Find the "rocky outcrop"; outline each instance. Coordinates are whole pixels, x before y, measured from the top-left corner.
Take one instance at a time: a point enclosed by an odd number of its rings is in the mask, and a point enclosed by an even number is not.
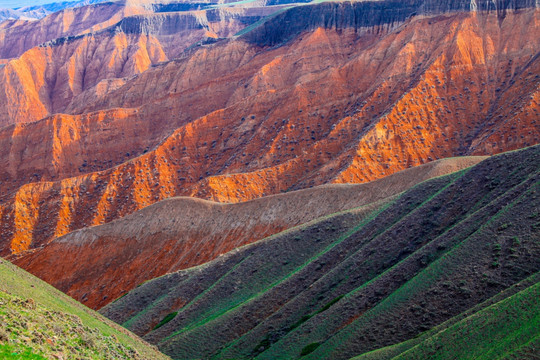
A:
[[[112,31],[122,31],[129,34],[150,34],[157,37],[161,36],[178,34],[184,31],[204,29],[215,32],[219,37],[229,37],[233,35],[241,29],[247,24],[253,23],[276,10],[269,8],[227,8],[226,7],[209,9],[167,13],[159,13],[148,15],[131,16],[124,19],[115,26]]]

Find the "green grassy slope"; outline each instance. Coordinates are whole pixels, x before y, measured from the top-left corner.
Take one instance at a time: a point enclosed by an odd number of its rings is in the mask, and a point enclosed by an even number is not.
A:
[[[442,324],[414,339],[392,346],[376,350],[354,358],[354,360],[413,359],[497,359],[505,358],[510,359],[522,359],[531,358],[540,351],[540,273],[535,275],[517,285],[506,294],[498,295],[482,304]]]
[[[425,341],[398,357],[400,359],[449,359],[453,358],[482,360],[508,358],[519,359],[524,359],[538,353],[540,349],[540,282],[509,298],[463,320],[446,330]]]
[[[421,357],[431,349],[420,342],[426,332],[444,324],[450,326],[481,310],[489,316],[488,305],[512,295],[513,286],[540,271],[540,145],[492,157],[469,169],[422,183],[393,200],[356,217],[351,213],[340,214],[238,250],[206,265],[150,281],[104,309],[104,314],[132,329],[173,357],[179,359],[211,358],[220,359],[242,358],[275,359],[346,359],[381,349],[377,355],[387,359],[408,351]],[[539,334],[530,311],[523,320],[528,325],[531,342]],[[525,354],[535,343],[526,343],[521,350],[515,347],[501,349],[510,353],[523,350]],[[172,312],[178,312],[158,328],[153,328]]]
[[[72,359],[79,358],[104,359],[108,358],[125,359],[164,359],[168,358],[133,334],[50,286],[32,275],[4,260],[0,259],[0,359],[26,359],[57,358]]]

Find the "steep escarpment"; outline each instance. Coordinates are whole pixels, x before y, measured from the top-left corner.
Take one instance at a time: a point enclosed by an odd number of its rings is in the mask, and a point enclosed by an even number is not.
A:
[[[138,7],[126,7],[124,3],[120,2],[107,2],[71,9],[66,9],[54,13],[38,21],[20,21],[7,24],[0,29],[0,59],[9,59],[18,57],[28,50],[41,44],[59,38],[79,35],[81,34],[100,30],[110,26],[120,21],[123,17],[140,13],[146,11]]]
[[[540,143],[540,12],[535,1],[388,1],[336,2],[298,6],[274,0],[224,4],[178,5],[178,9],[152,6],[148,0],[131,15],[130,5],[106,15],[113,8],[96,8],[96,19],[87,8],[52,16],[35,23],[49,41],[29,48],[41,35],[18,39],[15,31],[31,30],[23,20],[0,24],[0,45],[23,51],[18,58],[0,59],[0,205],[0,253],[91,306],[100,307],[129,290],[135,290],[104,310],[110,317],[147,338],[176,358],[349,358],[397,344],[413,354],[431,352],[426,330],[446,344],[449,338],[433,329],[449,321],[462,328],[458,317],[497,298],[517,285],[538,271],[538,147],[494,157],[471,169],[422,183],[400,196],[396,194],[425,179],[444,173],[436,160],[454,156],[491,155]],[[478,160],[469,158],[463,162],[452,160],[447,170],[460,170]],[[191,266],[197,267],[165,276],[137,288],[145,280]]]
[[[114,32],[121,31],[127,34],[147,34],[156,37],[161,43],[170,59],[180,56],[183,51],[198,44],[210,43],[218,39],[229,38],[248,26],[279,10],[278,6],[267,7],[254,5],[249,7],[228,7],[224,5],[213,7],[203,4],[177,4],[179,5],[198,6],[202,8],[169,12],[160,7],[154,10],[155,14],[149,14],[127,17],[114,26],[110,31]]]
[[[263,46],[274,46],[293,39],[303,32],[312,31],[320,27],[339,29],[352,28],[356,31],[363,30],[378,32],[383,28],[395,28],[412,16],[434,16],[446,13],[461,12],[476,12],[481,14],[492,13],[496,14],[499,19],[504,19],[507,12],[538,7],[537,1],[533,0],[494,1],[488,0],[471,1],[467,0],[460,1],[409,0],[407,1],[377,1],[355,2],[326,2],[311,6],[299,6],[270,18],[252,31],[244,35],[245,39]]]
[[[11,128],[0,138],[6,145],[4,159],[1,208],[4,251],[22,251],[46,243],[55,237],[86,226],[103,224],[171,196],[192,196],[225,202],[245,201],[267,195],[329,183],[366,182],[430,161],[451,156],[492,154],[537,143],[540,139],[538,76],[540,65],[536,47],[539,37],[533,36],[539,13],[535,9],[510,14],[499,24],[496,14],[453,14],[431,18],[413,18],[394,31],[359,35],[353,31],[317,29],[279,48],[263,49],[239,39],[197,48],[182,58],[156,66],[100,95],[86,91],[80,94],[74,112],[84,113],[94,110],[91,116],[75,116],[71,126],[60,126],[58,121],[44,120],[31,125]],[[127,106],[131,115],[116,121],[101,110]],[[104,137],[96,133],[91,142],[77,136],[102,127]],[[39,162],[40,154],[49,151],[57,158],[57,162]],[[43,135],[37,152],[23,139],[32,138],[35,143]],[[137,138],[135,145],[122,139],[122,134]]]
[[[538,283],[540,247],[537,240],[540,233],[538,206],[540,202],[539,174],[540,146],[529,148],[492,157],[465,171],[427,181],[403,193],[398,199],[375,211],[366,218],[354,218],[354,213],[341,214],[239,249],[202,266],[167,275],[147,282],[103,309],[105,315],[142,335],[174,358],[246,358],[273,359],[294,357],[345,359],[409,340],[409,344],[399,344],[404,351],[437,332],[436,327],[464,326],[458,321],[493,305],[529,287]],[[538,329],[530,331],[515,324],[507,330],[519,329],[526,338],[518,340],[524,345],[538,336]],[[533,305],[526,317],[533,320],[536,316],[537,306]],[[467,346],[490,340],[475,337]],[[505,351],[525,350],[519,344]]]
[[[183,31],[203,29],[208,30],[217,30],[216,34],[220,37],[229,37],[233,35],[241,29],[247,24],[253,23],[277,9],[271,8],[232,8],[222,7],[195,11],[197,10],[178,12],[173,12],[157,13],[150,15],[143,15],[127,17],[118,23],[116,27],[127,33],[162,35],[162,36],[176,34]]]
[[[84,229],[70,233],[28,254],[21,253],[15,263],[92,308],[99,308],[145,281],[166,273],[202,264],[238,247],[326,215],[362,206],[368,209],[377,208],[397,194],[424,180],[456,171],[478,163],[483,157],[471,157],[443,160],[406,170],[383,179],[365,184],[349,185],[330,185],[262,198],[238,204],[222,204],[187,198],[174,198],[157,203],[133,214],[101,226]],[[84,213],[83,209],[75,208],[73,213]],[[59,213],[67,212],[60,208]]]

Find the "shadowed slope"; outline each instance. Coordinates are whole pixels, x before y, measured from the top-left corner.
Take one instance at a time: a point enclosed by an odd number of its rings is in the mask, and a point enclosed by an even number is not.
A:
[[[355,358],[353,360],[413,359],[483,359],[487,360],[500,359],[534,359],[540,344],[540,303],[540,274],[536,274],[481,304],[457,316],[414,339],[389,347],[380,349]]]
[[[133,214],[101,226],[91,227],[73,232],[16,259],[15,263],[75,298],[94,308],[99,308],[146,280],[177,270],[201,264],[233,249],[314,219],[340,211],[388,200],[393,196],[425,180],[450,173],[473,165],[484,159],[482,156],[441,160],[404,171],[370,183],[354,185],[329,185],[262,198],[238,204],[222,204],[190,198],[172,198],[150,206]]]
[[[540,190],[540,145],[492,157],[467,170],[425,182],[406,192],[362,221],[342,227],[331,219],[242,248],[206,265],[162,277],[146,283],[103,309],[104,314],[145,337],[175,358],[233,358],[288,359],[298,357],[344,359],[407,340],[487,300],[540,270],[539,222]],[[152,331],[153,326],[170,312],[179,312],[172,320]]]

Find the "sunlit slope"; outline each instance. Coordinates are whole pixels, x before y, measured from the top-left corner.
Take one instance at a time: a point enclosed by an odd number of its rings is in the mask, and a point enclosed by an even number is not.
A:
[[[25,358],[33,359],[50,358],[57,355],[70,357],[83,356],[95,359],[102,359],[108,356],[124,359],[163,359],[167,358],[136,336],[122,328],[28,273],[4,260],[0,259],[0,323],[0,353],[3,358],[20,359],[12,353],[34,353]]]
[[[3,252],[18,252],[38,246],[74,230],[111,221],[171,196],[190,196],[222,202],[237,202],[328,183],[363,183],[434,160],[459,155],[486,155],[536,144],[540,140],[538,77],[540,70],[536,31],[540,11],[531,8],[507,12],[503,20],[495,13],[455,13],[426,17],[411,17],[401,22],[387,24],[357,29],[345,22],[342,28],[320,26],[269,49],[251,38],[240,37],[194,48],[179,59],[155,66],[146,61],[147,70],[126,80],[101,82],[80,93],[68,110],[76,115],[56,115],[31,124],[8,126],[0,130],[0,230]],[[349,4],[341,3],[334,5],[337,16],[347,14]],[[73,59],[77,74],[82,74],[84,66]],[[88,66],[107,72],[107,68],[90,61]],[[68,43],[59,46],[67,53],[73,50]],[[326,13],[328,8],[316,6],[311,10]],[[122,65],[123,51],[115,59]],[[140,48],[143,53],[151,52],[147,46]],[[117,39],[133,36],[119,33]],[[18,95],[16,88],[6,92]],[[80,86],[79,76],[73,88]]]

